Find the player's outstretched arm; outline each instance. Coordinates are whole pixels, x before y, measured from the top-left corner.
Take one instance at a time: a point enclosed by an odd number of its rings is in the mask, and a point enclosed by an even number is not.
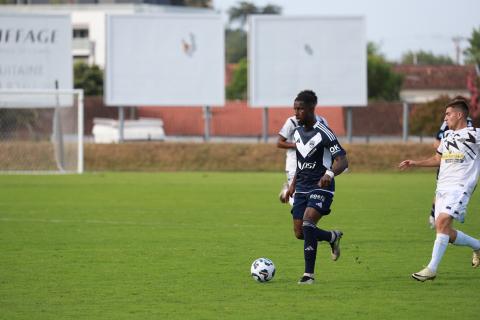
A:
[[[437,153],[436,155],[430,158],[422,160],[405,160],[401,162],[398,166],[399,169],[403,171],[404,170],[408,168],[415,167],[436,167],[440,166],[441,159],[441,155]]]

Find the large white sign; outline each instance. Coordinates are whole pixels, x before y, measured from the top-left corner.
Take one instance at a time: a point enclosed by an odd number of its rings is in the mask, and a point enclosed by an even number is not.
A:
[[[21,14],[13,13],[0,13],[0,90],[9,89],[47,89],[51,90],[56,88],[55,82],[58,82],[58,89],[73,89],[72,62],[72,33],[70,15]]]
[[[160,106],[164,105],[177,106],[207,106],[224,106],[225,87],[224,28],[220,15],[188,14],[169,14],[167,15],[112,15],[107,17],[107,44],[105,102],[110,106],[122,106],[141,105]]]
[[[319,106],[367,106],[367,49],[365,20],[361,17],[289,17],[260,15],[250,17],[249,50],[249,104],[254,107],[266,107],[291,106],[295,97],[301,90],[310,89],[315,91],[319,99]]]

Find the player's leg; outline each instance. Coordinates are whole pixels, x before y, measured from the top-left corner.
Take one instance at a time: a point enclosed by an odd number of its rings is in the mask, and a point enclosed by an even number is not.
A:
[[[304,254],[305,268],[303,276],[298,283],[301,284],[312,284],[314,280],[314,273],[317,249],[319,240],[322,239],[326,241],[330,241],[332,236],[330,232],[324,230],[318,229],[316,225],[320,218],[321,218],[321,214],[313,208],[307,207],[304,214],[303,220],[302,227],[304,238]]]
[[[412,275],[412,277],[420,281],[431,280],[435,278],[438,266],[445,252],[449,242],[451,242],[455,245],[465,245],[469,246],[474,250],[473,254],[472,265],[476,268],[480,263],[479,259],[480,247],[480,241],[467,235],[460,231],[453,229],[453,218],[463,223],[466,209],[469,199],[469,195],[463,191],[457,192],[451,192],[447,194],[437,194],[436,199],[435,225],[437,234],[432,253],[432,257],[430,262],[427,267],[419,272]]]
[[[341,231],[330,231],[321,229],[316,226],[321,217],[330,213],[330,206],[333,199],[333,195],[327,192],[315,191],[308,195],[308,204],[303,217],[303,223],[304,247],[305,273],[299,283],[312,283],[314,274],[316,255],[318,243],[320,241],[328,241],[332,247],[332,253],[334,252],[333,248],[335,248],[336,258],[338,258],[340,251],[339,246],[339,242],[342,235]]]
[[[307,200],[308,194],[304,193],[296,193],[294,196],[294,203],[291,210],[293,224],[293,228],[294,234],[296,238],[302,240],[304,239],[302,226],[303,224],[303,216],[307,206]]]
[[[431,211],[429,217],[429,225],[431,229],[434,229],[435,227],[435,199],[434,197],[432,204]]]
[[[453,221],[452,217],[446,213],[441,213],[437,216],[435,225],[436,227],[436,237],[433,248],[431,261],[429,262],[428,267],[432,272],[436,273],[439,265],[449,243],[451,238],[455,236],[455,231],[452,227]]]
[[[448,205],[448,199],[447,195],[437,193],[435,206],[436,208],[435,220],[436,232],[436,237],[432,251],[432,256],[428,266],[418,272],[412,274],[413,278],[419,281],[431,280],[435,279],[438,266],[447,248],[450,238],[450,234],[452,232],[452,222],[453,218],[447,213],[450,209],[447,209]]]
[[[472,266],[476,268],[480,266],[480,240],[472,237],[459,230],[452,229],[454,230],[450,237],[450,241],[453,245],[460,246],[469,246],[473,251],[472,262]],[[452,205],[452,209],[455,219],[463,222],[465,217],[467,207],[470,197],[467,192],[463,192],[461,196]]]

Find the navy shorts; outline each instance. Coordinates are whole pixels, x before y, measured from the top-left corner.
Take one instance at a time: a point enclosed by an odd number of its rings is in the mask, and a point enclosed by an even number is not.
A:
[[[302,220],[306,209],[308,207],[314,208],[316,210],[322,215],[327,215],[331,212],[330,207],[332,203],[333,199],[333,194],[325,191],[319,190],[314,190],[309,193],[295,193],[294,198],[294,203],[291,212],[294,219],[298,219]]]

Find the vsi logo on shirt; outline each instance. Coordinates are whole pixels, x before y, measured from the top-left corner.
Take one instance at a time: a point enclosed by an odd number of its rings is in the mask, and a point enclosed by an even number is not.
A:
[[[307,162],[306,162],[302,164],[299,160],[298,162],[298,167],[300,170],[307,169],[314,169],[316,165],[316,162],[311,163]]]

